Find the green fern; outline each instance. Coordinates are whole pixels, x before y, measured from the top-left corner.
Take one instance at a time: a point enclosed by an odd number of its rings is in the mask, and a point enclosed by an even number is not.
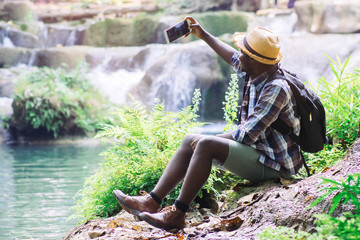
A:
[[[85,220],[98,217],[106,217],[112,215],[119,210],[119,206],[112,194],[113,190],[120,189],[124,192],[131,195],[138,195],[140,190],[151,191],[157,182],[168,162],[180,144],[184,136],[203,124],[196,121],[198,116],[196,112],[201,98],[197,90],[193,100],[194,105],[186,108],[178,112],[165,112],[164,104],[157,101],[150,112],[142,105],[138,102],[134,101],[133,107],[123,107],[113,112],[116,125],[110,126],[106,126],[103,131],[99,132],[96,137],[108,146],[106,150],[100,154],[104,157],[104,159],[95,175],[87,179],[84,188],[77,194],[78,202],[74,208],[78,216]],[[172,204],[179,192],[180,185],[166,199],[165,204]]]

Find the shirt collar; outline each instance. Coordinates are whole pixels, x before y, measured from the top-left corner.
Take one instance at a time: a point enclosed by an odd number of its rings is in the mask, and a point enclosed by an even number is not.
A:
[[[252,80],[252,84],[254,85],[257,92],[261,90],[263,86],[267,79],[268,79],[269,75],[267,72],[265,72],[263,73],[254,79]]]
[[[257,92],[259,92],[262,88],[264,85],[266,81],[272,73],[278,69],[278,65],[276,63],[270,70],[265,72],[261,74],[257,77],[254,79],[253,79],[251,83],[255,86]]]

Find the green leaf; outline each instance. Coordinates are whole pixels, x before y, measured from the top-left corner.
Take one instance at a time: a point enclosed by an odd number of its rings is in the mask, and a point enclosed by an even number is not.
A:
[[[344,195],[344,194],[345,193],[341,192],[339,193],[334,197],[332,201],[332,205],[329,211],[329,214],[333,213],[333,212],[336,208],[340,202]]]

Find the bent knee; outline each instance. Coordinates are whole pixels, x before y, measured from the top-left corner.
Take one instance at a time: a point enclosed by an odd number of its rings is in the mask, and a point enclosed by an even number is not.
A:
[[[203,137],[199,140],[199,141],[197,145],[197,147],[201,148],[208,149],[208,150],[213,148],[214,147],[218,146],[218,139],[217,141],[216,137],[212,136],[205,136]]]
[[[209,137],[204,137],[200,139],[197,145],[197,150],[209,154],[214,158],[221,160],[225,160],[228,154],[228,148],[229,150],[228,141],[230,141],[226,139],[213,136],[207,136]]]

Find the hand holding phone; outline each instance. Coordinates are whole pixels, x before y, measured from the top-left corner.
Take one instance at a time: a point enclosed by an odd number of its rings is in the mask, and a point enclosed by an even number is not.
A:
[[[164,31],[165,37],[168,44],[185,35],[191,32],[190,31],[189,27],[190,25],[190,20],[188,19],[183,21],[169,28]]]

